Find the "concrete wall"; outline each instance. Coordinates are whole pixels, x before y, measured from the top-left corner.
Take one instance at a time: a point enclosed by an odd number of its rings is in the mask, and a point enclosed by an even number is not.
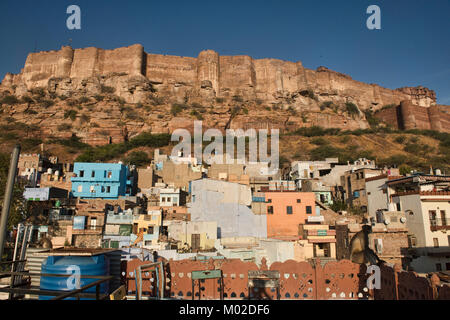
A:
[[[267,213],[267,237],[298,237],[298,228],[299,224],[304,224],[309,215],[315,215],[315,195],[311,192],[267,192],[265,194],[267,209],[271,206],[273,207],[273,214]],[[287,214],[287,206],[292,206],[292,214]],[[311,214],[307,214],[306,211],[307,206],[311,207]],[[300,198],[300,202],[296,201]]]
[[[381,187],[387,180],[387,178],[383,178],[381,179],[373,180],[365,182],[366,193],[367,195],[368,213],[370,217],[376,218],[376,211],[379,209],[388,209],[388,201],[387,194],[383,192]]]
[[[263,238],[267,237],[267,230],[266,217],[263,215],[255,215],[249,207],[251,204],[251,192],[249,187],[235,183],[206,179],[191,181],[191,190],[192,194],[191,201],[188,205],[188,211],[191,215],[191,221],[217,221],[217,225],[218,229],[217,234],[217,238],[244,236]]]
[[[168,228],[168,233],[169,237],[182,242],[179,245],[180,249],[185,242],[192,248],[192,234],[200,234],[200,249],[209,249],[214,248],[214,244],[217,238],[217,223],[213,221],[190,221],[186,222],[180,221],[173,221]]]

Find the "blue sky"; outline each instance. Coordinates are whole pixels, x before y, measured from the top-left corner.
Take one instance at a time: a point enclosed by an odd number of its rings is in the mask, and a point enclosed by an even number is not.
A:
[[[377,84],[389,88],[422,85],[436,91],[439,104],[450,104],[450,0],[406,0],[372,1],[360,0],[308,1],[304,0],[288,1],[212,1],[127,1],[109,0],[81,1],[49,0],[41,1],[1,0],[0,5],[0,79],[8,72],[18,73],[23,66],[28,52],[59,49],[63,45],[68,45],[71,38],[73,48],[93,46],[108,49],[139,43],[143,45],[146,52],[196,57],[201,50],[212,49],[223,55],[249,55],[255,58],[275,58],[292,61],[302,61],[305,67],[314,69],[322,65],[336,71],[348,74],[356,80]],[[81,7],[81,30],[67,30],[66,25],[66,9],[71,3]],[[367,7],[374,4],[381,8],[381,30],[370,30],[366,29]]]

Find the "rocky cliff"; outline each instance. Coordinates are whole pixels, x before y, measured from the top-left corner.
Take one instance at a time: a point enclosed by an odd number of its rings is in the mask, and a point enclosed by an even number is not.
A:
[[[120,140],[145,130],[156,132],[168,132],[179,127],[191,127],[193,118],[204,119],[204,127],[233,128],[266,128],[273,127],[289,130],[304,126],[314,125],[352,129],[368,127],[365,111],[376,111],[387,105],[397,105],[404,100],[410,100],[413,104],[424,107],[435,105],[436,99],[434,91],[422,87],[390,89],[353,80],[350,76],[321,67],[314,70],[304,68],[301,62],[291,62],[274,59],[254,59],[248,56],[222,56],[211,50],[201,51],[197,58],[161,55],[146,53],[141,45],[137,44],[128,47],[109,50],[94,48],[75,49],[64,47],[57,51],[30,53],[20,74],[7,74],[0,85],[0,93],[22,98],[22,104],[15,104],[7,108],[4,113],[11,117],[38,124],[45,134],[60,136],[75,132],[87,142],[97,144]],[[64,131],[55,128],[68,120],[67,112],[75,106],[81,110],[85,104],[88,109],[72,117],[72,129]],[[51,99],[56,103],[44,105],[32,95],[38,89],[44,92],[44,96]],[[25,101],[24,96],[33,99]],[[349,103],[354,110],[348,110]],[[79,118],[84,114],[84,122]]]

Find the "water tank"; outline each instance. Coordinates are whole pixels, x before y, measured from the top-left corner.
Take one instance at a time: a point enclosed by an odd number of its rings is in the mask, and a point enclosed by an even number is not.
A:
[[[74,275],[77,269],[81,275],[97,275],[104,276],[109,274],[109,263],[107,258],[103,255],[97,255],[95,256],[49,256],[42,264],[41,273],[46,274],[67,274],[67,277],[48,277],[42,276],[40,280],[40,290],[70,291],[75,290],[74,283]],[[80,278],[80,287],[82,287],[100,279],[90,278]],[[100,285],[100,293],[108,293],[109,287],[108,281]],[[95,293],[97,288],[93,287],[83,291],[85,293]],[[54,297],[51,296],[40,296],[38,300],[48,300]],[[70,297],[65,300],[76,300],[76,297]],[[79,300],[90,300],[86,298],[82,299]]]
[[[51,175],[53,171],[51,170],[53,169],[49,168],[47,169],[47,173]]]

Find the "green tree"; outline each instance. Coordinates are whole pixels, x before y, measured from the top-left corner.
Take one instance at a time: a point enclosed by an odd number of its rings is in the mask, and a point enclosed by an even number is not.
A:
[[[146,152],[142,151],[132,151],[124,160],[124,162],[127,163],[135,165],[138,167],[143,166],[147,164],[149,164],[150,161]]]
[[[413,169],[409,166],[405,164],[403,164],[399,166],[399,172],[401,175],[405,175],[410,173],[412,170]]]
[[[7,227],[9,231],[20,222],[24,221],[27,216],[25,208],[25,201],[23,197],[24,185],[22,182],[16,182],[13,189],[13,196],[11,204]],[[10,163],[10,155],[4,153],[0,153],[0,196],[1,206],[3,206],[5,193],[8,174]]]

